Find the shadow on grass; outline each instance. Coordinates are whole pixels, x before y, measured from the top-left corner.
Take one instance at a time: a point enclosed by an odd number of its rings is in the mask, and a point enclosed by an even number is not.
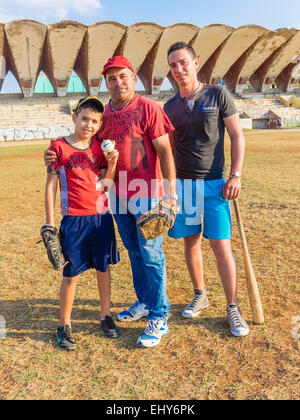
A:
[[[31,339],[40,342],[56,345],[55,340],[55,334],[59,319],[59,301],[56,299],[21,299],[16,301],[4,300],[0,301],[0,313],[4,318],[6,322],[6,332],[7,338],[26,339]],[[104,337],[100,326],[99,311],[99,301],[95,300],[89,300],[75,299],[72,315],[72,328],[75,334],[81,333]],[[216,334],[221,338],[226,338],[231,337],[228,327],[226,317],[208,317],[203,315],[194,319],[185,319],[181,317],[181,312],[184,307],[183,305],[172,305],[172,309],[169,321],[169,326],[172,333],[172,324],[177,326],[188,327],[193,325],[197,328],[203,328],[212,333]],[[121,337],[118,341],[120,347],[132,348],[136,348],[136,339],[146,326],[146,319],[143,319],[134,324],[118,323],[121,333]],[[116,302],[112,304],[112,315],[115,320],[120,308],[129,307],[131,303],[122,303]]]

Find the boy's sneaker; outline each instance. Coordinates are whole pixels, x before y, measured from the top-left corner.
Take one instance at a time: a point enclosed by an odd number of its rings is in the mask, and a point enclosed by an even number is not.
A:
[[[187,307],[183,310],[182,315],[185,318],[192,318],[196,317],[200,314],[201,310],[208,307],[209,306],[209,302],[206,293],[206,289],[205,289],[201,291],[201,294],[194,294],[194,297],[190,304],[186,306]]]
[[[161,340],[161,338],[169,333],[169,329],[166,321],[162,320],[148,320],[148,324],[145,330],[141,335],[138,340],[137,343],[138,346],[149,347],[153,347],[159,344]]]
[[[101,318],[101,326],[102,330],[107,338],[113,338],[111,339],[117,338],[120,336],[120,332],[118,327],[116,325],[112,317],[108,316],[107,316],[102,320]]]
[[[249,328],[247,324],[243,318],[242,318],[238,304],[237,303],[235,304],[228,304],[227,307],[228,320],[230,327],[231,332],[233,336],[240,337],[245,336],[249,334]]]
[[[57,336],[56,334],[58,344],[61,349],[66,350],[74,350],[76,349],[76,345],[75,341],[72,336],[71,327],[68,325],[64,325],[66,326],[59,327],[57,331]]]
[[[140,303],[139,301],[136,301],[129,309],[122,312],[117,315],[118,320],[120,321],[127,322],[136,321],[144,317],[148,317],[149,311],[144,303]]]

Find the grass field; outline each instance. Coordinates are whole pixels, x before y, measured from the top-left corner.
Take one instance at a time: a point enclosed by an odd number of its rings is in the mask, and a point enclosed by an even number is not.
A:
[[[0,341],[0,399],[103,399],[107,400],[178,399],[300,399],[299,368],[299,340],[292,337],[292,318],[300,314],[299,255],[300,161],[300,130],[250,132],[246,133],[247,146],[240,205],[254,269],[258,280],[266,321],[261,327],[253,325],[246,289],[241,250],[236,223],[233,221],[233,247],[239,270],[239,296],[241,309],[250,326],[250,335],[243,339],[236,339],[230,335],[226,321],[225,308],[226,303],[216,269],[216,265],[207,240],[203,246],[206,283],[211,304],[198,319],[191,321],[181,318],[181,311],[192,295],[192,289],[183,258],[183,242],[166,238],[163,244],[167,259],[168,293],[172,308],[169,324],[171,333],[161,341],[161,345],[151,350],[136,348],[136,339],[146,326],[145,321],[121,326],[122,337],[117,342],[104,339],[100,329],[96,282],[92,271],[84,274],[78,288],[73,315],[73,330],[79,349],[74,353],[61,352],[56,348],[55,333],[58,320],[58,296],[61,276],[50,269],[43,245],[38,243],[40,226],[44,223],[44,198],[45,168],[42,162],[42,155],[45,145],[28,145],[0,147],[0,238],[0,313],[6,320],[7,338]],[[131,305],[135,298],[127,253],[119,239],[121,263],[112,270],[113,281],[112,291],[113,315]],[[61,218],[57,210],[57,224]]]

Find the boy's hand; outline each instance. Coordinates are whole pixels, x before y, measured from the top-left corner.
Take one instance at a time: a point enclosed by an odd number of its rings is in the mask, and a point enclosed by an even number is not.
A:
[[[45,166],[49,166],[55,161],[57,157],[56,152],[52,151],[48,149],[44,152],[44,160]]]
[[[103,153],[106,160],[107,160],[108,164],[108,165],[115,166],[116,166],[119,157],[119,153],[115,148],[112,152],[108,153]]]

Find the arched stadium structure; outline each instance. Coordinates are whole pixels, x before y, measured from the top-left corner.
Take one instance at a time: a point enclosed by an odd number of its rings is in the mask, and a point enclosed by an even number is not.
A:
[[[0,25],[0,41],[1,73],[0,88],[9,70],[15,76],[25,98],[33,95],[37,79],[41,71],[46,74],[57,96],[65,97],[73,70],[80,78],[88,94],[98,94],[102,80],[101,71],[106,59],[113,55],[125,55],[132,63],[148,94],[159,94],[162,83],[166,77],[175,85],[169,71],[166,54],[169,46],[176,41],[184,41],[193,46],[200,60],[199,71],[199,80],[211,83],[219,83],[223,81],[232,92],[239,93],[248,85],[256,92],[265,92],[275,85],[281,92],[291,92],[300,84],[300,30],[282,28],[275,31],[256,25],[246,25],[235,29],[227,25],[217,24],[200,28],[191,24],[179,23],[165,28],[151,22],[141,22],[127,27],[116,22],[106,21],[87,26],[75,21],[63,21],[59,23],[47,25],[31,20],[19,20]]]

